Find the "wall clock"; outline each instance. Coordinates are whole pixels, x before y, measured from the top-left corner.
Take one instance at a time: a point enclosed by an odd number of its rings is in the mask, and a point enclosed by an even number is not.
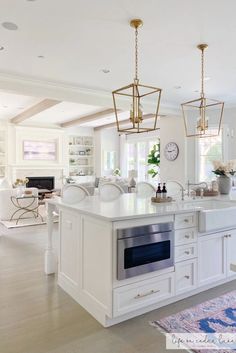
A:
[[[166,144],[164,151],[165,158],[170,161],[173,161],[177,159],[179,153],[179,149],[178,145],[174,142],[170,142]]]

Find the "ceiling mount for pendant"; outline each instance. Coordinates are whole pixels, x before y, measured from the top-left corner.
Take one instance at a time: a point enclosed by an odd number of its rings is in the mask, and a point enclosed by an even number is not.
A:
[[[135,63],[134,65],[135,69],[134,82],[124,87],[118,89],[112,92],[117,127],[118,133],[138,133],[158,130],[157,123],[161,94],[162,89],[151,86],[143,85],[139,83],[138,72],[138,29],[143,26],[143,20],[135,18],[130,21],[130,26],[135,29]],[[129,111],[129,117],[130,125],[124,128],[121,128],[121,121],[126,119],[124,111]],[[145,120],[150,123],[151,119],[151,127],[144,126]],[[150,105],[154,106],[153,112],[150,112]],[[148,114],[144,114],[145,108],[146,104]],[[155,96],[155,100],[147,99]]]
[[[137,29],[143,26],[143,21],[140,19],[132,19],[130,22],[130,26],[136,29]]]
[[[205,75],[205,65],[204,67],[205,62],[204,51],[208,48],[208,44],[205,43],[197,45],[197,47],[201,52],[201,83],[200,98],[181,104],[184,120],[186,132],[186,137],[213,137],[218,136],[220,132],[223,114],[224,106],[224,102],[207,98],[206,99],[204,87]]]

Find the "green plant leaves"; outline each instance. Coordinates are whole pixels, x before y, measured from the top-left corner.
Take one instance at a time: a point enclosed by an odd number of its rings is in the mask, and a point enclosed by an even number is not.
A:
[[[152,169],[148,170],[148,174],[152,176],[152,178],[156,177],[159,173],[160,157],[160,143],[156,143],[158,144],[155,144],[149,153],[147,157],[148,157],[147,164],[148,162],[148,165],[152,166]]]

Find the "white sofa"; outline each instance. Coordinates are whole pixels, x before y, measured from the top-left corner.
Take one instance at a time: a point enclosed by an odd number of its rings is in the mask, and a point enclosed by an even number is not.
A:
[[[11,200],[11,196],[17,196],[17,189],[12,189],[8,188],[10,189],[0,189],[0,221],[5,221],[10,220],[15,211],[18,209],[13,203]],[[20,200],[20,205],[24,206],[23,207],[28,205],[30,201],[30,199],[25,199]],[[31,190],[32,191],[32,195],[37,196],[38,196],[38,189],[36,188],[27,188],[27,190]],[[35,209],[38,205],[38,198],[36,198],[29,209]],[[22,215],[25,211],[23,210],[19,210],[12,219],[18,219],[20,215]],[[33,213],[30,212],[25,214],[26,215],[21,218],[30,218],[34,217]]]

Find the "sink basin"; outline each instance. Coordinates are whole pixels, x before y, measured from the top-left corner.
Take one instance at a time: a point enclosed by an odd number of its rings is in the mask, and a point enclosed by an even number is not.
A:
[[[211,201],[197,201],[193,202],[194,205],[200,208],[199,217],[199,232],[206,232],[223,229],[224,228],[236,227],[236,203],[228,201],[213,200]]]

